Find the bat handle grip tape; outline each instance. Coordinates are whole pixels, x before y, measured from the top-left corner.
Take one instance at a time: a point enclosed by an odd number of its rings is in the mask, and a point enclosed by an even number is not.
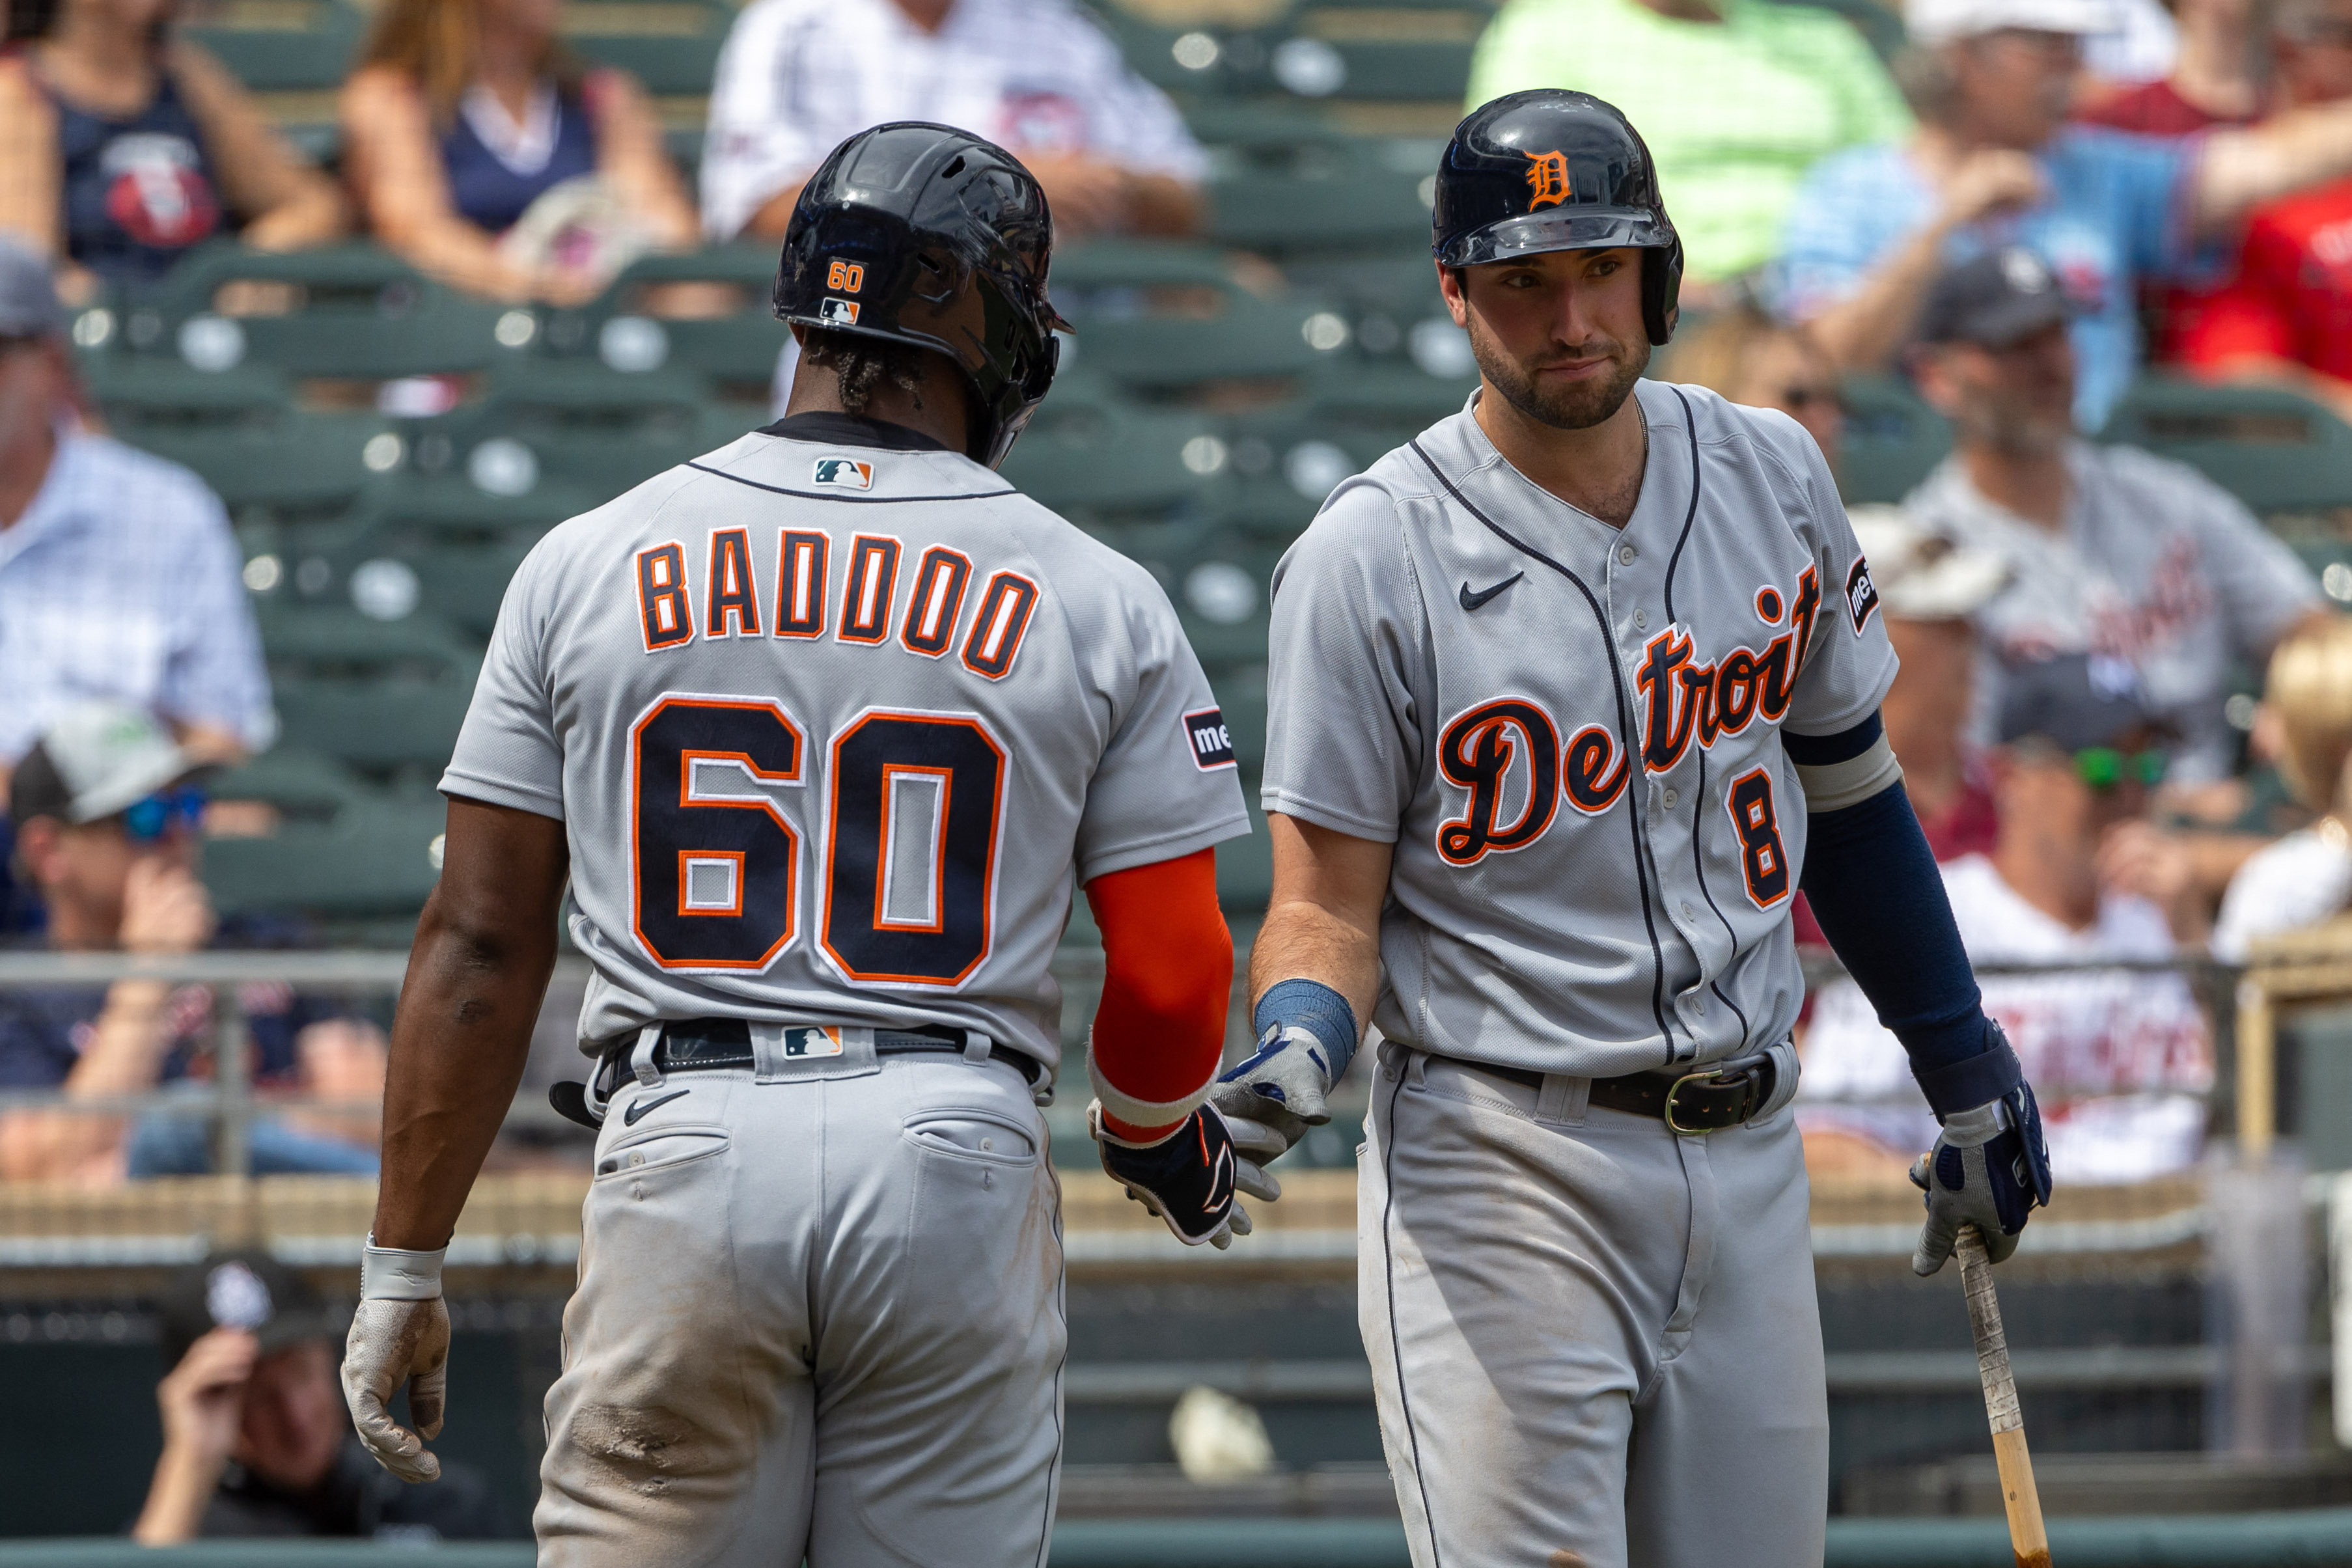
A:
[[[1999,1306],[1991,1277],[1991,1266],[1979,1233],[1974,1226],[1961,1228],[1955,1247],[1961,1262],[1965,1298],[1969,1313],[1990,1427],[1994,1434],[2022,1429],[2022,1418]]]

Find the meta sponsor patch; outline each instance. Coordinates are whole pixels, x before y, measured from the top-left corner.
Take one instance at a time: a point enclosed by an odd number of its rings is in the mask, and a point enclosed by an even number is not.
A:
[[[834,326],[851,326],[857,323],[860,308],[856,301],[826,296],[822,301],[818,312],[821,322]]]
[[[1213,707],[1188,713],[1182,716],[1192,759],[1201,770],[1207,771],[1237,766],[1235,750],[1227,727],[1219,708]]]
[[[823,456],[814,461],[812,483],[818,486],[864,491],[871,488],[874,471],[872,463],[842,456]]]
[[[1853,631],[1859,637],[1872,614],[1880,607],[1880,597],[1870,574],[1866,559],[1857,556],[1849,572],[1845,585],[1845,592]]]

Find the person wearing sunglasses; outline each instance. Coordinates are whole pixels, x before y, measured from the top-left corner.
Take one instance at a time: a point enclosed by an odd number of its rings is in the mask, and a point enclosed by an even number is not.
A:
[[[16,875],[42,897],[49,950],[184,955],[216,943],[219,925],[196,870],[206,800],[197,762],[151,714],[114,703],[89,702],[68,709],[27,752],[8,780]],[[0,1089],[60,1088],[73,1097],[141,1093],[185,1077],[191,1060],[211,1046],[210,995],[163,980],[123,979],[103,988],[70,986],[0,990]],[[207,1120],[160,1113],[131,1119],[71,1111],[0,1112],[0,1179],[109,1181],[127,1176],[194,1174],[209,1168]],[[292,994],[246,998],[258,1079],[307,1071],[311,1060],[366,1046],[367,1027],[332,1015],[322,1005]],[[367,1174],[376,1166],[372,1150],[272,1122],[256,1124],[253,1146],[257,1171]],[[375,1086],[381,1088],[381,1035],[374,1036]]]
[[[2125,664],[2078,654],[2013,663],[2005,674],[1990,763],[1999,824],[1990,852],[1963,856],[1942,866],[1954,915],[1990,1012],[2003,1026],[2033,1081],[2052,1086],[2042,1105],[2053,1176],[2059,1183],[2133,1181],[2192,1166],[2200,1155],[2204,1090],[2213,1074],[2210,1029],[2185,979],[2179,975],[2084,968],[2053,975],[1983,974],[1987,966],[2159,959],[2202,949],[2206,927],[2183,844],[2137,829],[2154,790],[2166,776],[2165,730]],[[1802,1047],[1804,1073],[1798,1103],[1810,1153],[1833,1150],[1843,1169],[1861,1164],[1856,1146],[1874,1148],[1888,1168],[1908,1161],[1935,1132],[1910,1109],[1880,1103],[1908,1085],[1904,1054],[1850,982],[1824,988]]]

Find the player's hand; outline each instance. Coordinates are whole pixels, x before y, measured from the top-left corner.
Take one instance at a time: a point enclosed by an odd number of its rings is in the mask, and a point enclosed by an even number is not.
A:
[[[1352,1060],[1352,1051],[1335,1061],[1331,1044],[1304,1023],[1268,1021],[1261,1033],[1257,1051],[1220,1076],[1209,1097],[1224,1116],[1242,1164],[1236,1180],[1242,1190],[1268,1202],[1279,1197],[1279,1185],[1263,1167],[1288,1152],[1312,1128],[1330,1121],[1326,1099]]]
[[[183,1358],[158,1385],[157,1397],[165,1445],[214,1465],[225,1462],[235,1447],[241,1421],[243,1396],[258,1355],[258,1342],[251,1333],[236,1328],[215,1328],[195,1340]]]
[[[1924,1191],[1927,1216],[1913,1261],[1916,1275],[1927,1276],[1938,1271],[1954,1249],[1960,1227],[1973,1224],[1982,1236],[1990,1260],[1997,1264],[2012,1254],[2032,1207],[2048,1204],[2053,1190],[2048,1156],[2035,1100],[2030,1084],[2021,1083],[2000,1099],[1946,1117],[1935,1149],[1914,1164],[1909,1178]]]
[[[1087,1120],[1106,1172],[1126,1187],[1129,1197],[1163,1219],[1179,1240],[1191,1247],[1205,1243],[1223,1250],[1234,1236],[1251,1231],[1249,1218],[1236,1200],[1236,1155],[1223,1120],[1213,1104],[1202,1103],[1170,1133],[1146,1145],[1118,1137],[1105,1128],[1101,1103],[1090,1103]]]
[[[446,1250],[411,1251],[377,1248],[372,1238],[362,1255],[362,1295],[349,1334],[341,1377],[356,1432],[364,1446],[387,1470],[410,1483],[436,1480],[441,1472],[437,1458],[424,1448],[424,1441],[438,1436],[445,1416],[450,1326],[439,1277]],[[390,1415],[390,1403],[402,1385],[407,1385],[414,1430],[401,1427]]]

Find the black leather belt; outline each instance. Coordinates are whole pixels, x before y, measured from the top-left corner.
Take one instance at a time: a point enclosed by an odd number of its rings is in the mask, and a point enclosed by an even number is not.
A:
[[[1699,1134],[1745,1124],[1770,1099],[1778,1078],[1770,1055],[1765,1053],[1683,1072],[1662,1070],[1591,1081],[1589,1103],[1608,1109],[1662,1119],[1676,1134]],[[1531,1070],[1469,1061],[1460,1058],[1442,1057],[1454,1065],[1541,1091],[1546,1075]]]
[[[655,1068],[663,1072],[751,1068],[755,1062],[748,1022],[737,1017],[667,1021],[652,1052]],[[963,1052],[966,1033],[956,1029],[927,1027],[911,1030],[874,1030],[874,1045],[877,1055]],[[1015,1069],[1034,1088],[1043,1071],[1036,1059],[992,1043],[988,1057]],[[614,1061],[614,1077],[625,1077],[634,1040],[623,1040],[606,1051],[606,1060]]]

